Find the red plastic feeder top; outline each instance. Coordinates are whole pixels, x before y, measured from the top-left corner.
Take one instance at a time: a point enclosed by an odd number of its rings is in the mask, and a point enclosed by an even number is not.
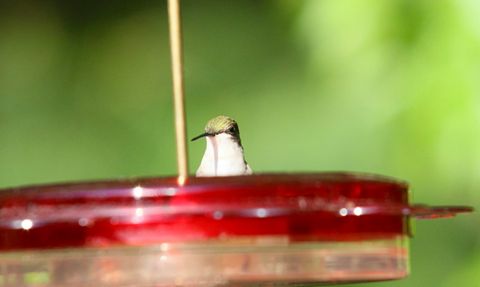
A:
[[[400,235],[410,235],[409,220],[410,216],[431,218],[449,216],[459,212],[471,211],[470,207],[432,207],[409,204],[407,183],[388,178],[369,175],[345,173],[319,173],[315,174],[266,174],[249,176],[204,178],[190,178],[180,186],[176,177],[126,180],[37,186],[0,190],[0,250],[45,249],[75,247],[140,246],[164,242],[192,242],[248,236],[287,236],[292,241],[353,241],[388,238]]]

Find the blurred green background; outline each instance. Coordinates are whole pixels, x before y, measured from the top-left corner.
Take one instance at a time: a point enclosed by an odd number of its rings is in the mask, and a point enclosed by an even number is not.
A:
[[[480,16],[480,2],[473,0],[446,1],[326,0],[183,0],[183,11],[188,134],[191,138],[201,132],[207,120],[219,114],[231,115],[239,122],[247,159],[255,172],[344,170],[372,172],[398,177],[411,182],[413,201],[432,204],[470,204],[480,209]],[[176,169],[173,124],[166,1],[59,1],[0,1],[0,187],[62,181],[174,174]],[[375,286],[480,286],[480,218],[477,213],[452,219],[418,222],[412,244],[412,275],[406,280],[371,284]],[[204,142],[189,144],[191,172],[195,170],[202,157]]]

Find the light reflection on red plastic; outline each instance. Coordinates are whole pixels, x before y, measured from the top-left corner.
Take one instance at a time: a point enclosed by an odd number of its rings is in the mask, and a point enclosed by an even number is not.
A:
[[[409,233],[409,217],[434,218],[472,210],[466,207],[452,208],[448,207],[432,208],[421,205],[409,205],[407,183],[383,177],[348,173],[321,173],[317,174],[271,174],[235,177],[213,178],[189,178],[180,186],[176,177],[26,187],[0,191],[0,250],[41,248],[92,247],[118,245],[142,245],[166,242],[181,242],[228,238],[240,236],[263,236],[286,235],[292,240],[349,241],[386,238]]]

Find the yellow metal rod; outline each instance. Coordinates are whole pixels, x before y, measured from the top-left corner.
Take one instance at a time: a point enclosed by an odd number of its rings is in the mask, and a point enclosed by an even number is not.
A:
[[[188,158],[186,134],[185,112],[184,101],[183,67],[182,50],[182,41],[181,37],[182,33],[181,29],[180,0],[168,0],[169,27],[170,31],[170,42],[172,66],[173,86],[175,124],[177,152],[177,160],[179,183],[183,183],[188,176]]]

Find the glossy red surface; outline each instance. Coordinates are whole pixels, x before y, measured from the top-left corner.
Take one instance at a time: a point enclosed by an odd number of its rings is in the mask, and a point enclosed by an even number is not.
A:
[[[410,206],[408,202],[408,187],[406,183],[378,176],[344,173],[321,173],[317,174],[271,174],[235,177],[201,178],[189,178],[183,185],[179,185],[176,177],[37,186],[0,190],[0,250],[64,248],[69,247],[93,247],[119,245],[142,245],[166,242],[185,242],[236,238],[240,236],[261,236],[284,235],[293,240],[336,241],[387,238],[401,234],[409,234],[408,218],[412,215],[421,215],[425,217],[447,216],[456,212],[469,211],[461,207],[455,210],[448,208],[433,209],[425,206]]]

